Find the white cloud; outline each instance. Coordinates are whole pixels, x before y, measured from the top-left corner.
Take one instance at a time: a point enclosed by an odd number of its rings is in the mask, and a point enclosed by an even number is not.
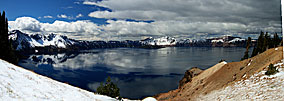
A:
[[[254,33],[262,31],[275,32],[281,32],[280,0],[274,0],[270,1],[262,0],[263,1],[255,0],[244,1],[236,0],[158,0],[107,0],[92,2],[88,0],[82,3],[88,5],[94,5],[108,8],[112,11],[98,11],[90,12],[88,16],[99,18],[106,18],[108,24],[102,25],[98,25],[90,21],[78,21],[72,22],[56,21],[52,23],[42,23],[33,18],[25,17],[18,18],[14,21],[9,22],[11,29],[18,29],[31,32],[61,33],[73,38],[90,40],[94,39],[109,40],[119,40],[132,39],[137,40],[149,36],[165,36],[165,35],[178,37],[197,38],[212,37],[212,35],[236,35],[244,37],[247,37],[249,33]],[[65,14],[56,15],[59,18],[70,19],[74,20],[84,16],[81,14],[70,16]],[[150,23],[142,22],[139,20],[154,20]],[[131,19],[138,20],[141,22],[127,21],[124,19]],[[115,18],[119,20],[109,20]]]
[[[26,33],[54,33],[67,35],[69,37],[77,39],[85,39],[92,40],[96,40],[100,39],[96,36],[98,35],[100,31],[99,26],[98,26],[92,22],[85,20],[78,21],[72,22],[56,21],[53,23],[42,23],[35,19],[30,17],[21,17],[19,18],[18,18],[14,21],[9,21],[10,30],[20,30]]]
[[[246,36],[247,33],[253,33],[262,31],[275,32],[281,32],[281,25],[280,0],[266,1],[252,0],[248,1],[226,0],[155,0],[110,0],[96,1],[94,2],[87,0],[82,4],[90,5],[94,5],[108,8],[113,11],[96,11],[89,13],[90,17],[111,19],[114,18],[119,19],[119,21],[108,20],[109,25],[105,25],[103,29],[112,30],[109,32],[116,32],[117,36],[121,35],[123,36],[130,35],[161,35],[184,36],[186,35],[190,37],[208,37],[212,34],[225,34]],[[143,20],[153,20],[154,22],[150,23],[132,22],[122,21],[126,19]],[[196,33],[204,33],[201,35]]]
[[[59,18],[70,19],[76,19],[82,17],[84,16],[81,14],[76,15],[75,17],[73,16],[68,16],[65,14],[61,14],[56,16]]]
[[[75,17],[78,18],[83,17],[83,15],[81,14],[79,14]]]
[[[29,17],[20,17],[22,18],[18,18],[14,21],[10,21],[8,22],[11,29],[15,29],[26,30],[33,32],[40,32],[41,30],[40,31],[41,26],[39,21],[33,18]]]
[[[54,18],[52,16],[48,15],[46,16],[42,17],[44,18]]]
[[[68,16],[64,14],[60,14],[62,15],[57,15],[58,18],[68,18]]]
[[[103,7],[107,7],[106,8],[108,7],[105,5],[100,4],[96,2],[86,1],[84,1],[83,4],[88,5],[95,5]]]
[[[71,9],[75,7],[70,6],[66,6],[68,7],[61,7],[64,9]]]
[[[81,20],[73,22],[57,21],[53,23],[41,23],[34,18],[26,17],[17,18],[15,21],[8,21],[11,29],[16,29],[31,33],[37,32],[50,33],[55,33],[67,35],[69,37],[77,39],[92,40],[126,40],[128,39],[133,40],[137,40],[150,36],[165,36],[165,35],[177,37],[190,38],[203,38],[212,37],[213,34],[226,35],[236,35],[240,36],[247,37],[244,33],[264,31],[277,32],[281,31],[281,28],[257,26],[253,24],[249,25],[238,23],[216,22],[193,22],[187,21],[189,22],[181,21],[156,21],[151,23],[141,22],[133,22],[122,20],[107,20],[108,24],[102,25],[98,25],[90,21]]]
[[[74,4],[80,4],[80,2],[74,2]]]

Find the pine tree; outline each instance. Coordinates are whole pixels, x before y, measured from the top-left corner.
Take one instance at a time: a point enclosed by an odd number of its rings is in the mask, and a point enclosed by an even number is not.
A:
[[[263,40],[263,46],[261,48],[260,54],[261,53],[267,50],[269,47],[270,36],[269,35],[267,31],[266,33]]]
[[[241,60],[244,60],[249,58],[249,54],[247,53],[249,53],[249,49],[251,42],[251,37],[248,37],[248,39],[246,45],[246,50],[244,56]]]
[[[258,47],[254,46],[253,51],[251,57],[253,57],[257,55],[257,48]]]
[[[107,81],[105,84],[101,83],[99,87],[98,87],[96,92],[99,94],[105,95],[115,98],[115,97],[119,97],[120,96],[119,87],[118,89],[117,85],[115,85],[112,81],[111,83],[111,79],[109,76],[106,81]]]
[[[278,72],[279,72],[273,64],[270,64],[267,71],[266,70],[265,75],[272,75]]]
[[[12,64],[17,64],[18,59],[13,48],[12,49],[12,45],[9,39],[8,38],[8,20],[5,16],[5,12],[4,10],[1,16],[1,12],[0,15],[0,58],[9,62],[14,63]]]
[[[257,40],[257,45],[254,47],[251,57],[256,56],[258,54],[262,52],[264,40],[264,32],[261,31],[260,35]]]
[[[281,40],[278,35],[279,34],[275,33],[272,40],[273,44],[272,42],[273,46],[274,49],[276,47],[280,44]]]

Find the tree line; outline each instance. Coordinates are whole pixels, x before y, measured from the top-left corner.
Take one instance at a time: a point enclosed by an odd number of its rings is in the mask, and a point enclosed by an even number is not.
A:
[[[261,31],[259,37],[258,37],[256,46],[254,46],[254,48],[252,52],[251,57],[253,57],[267,50],[267,49],[274,48],[275,48],[281,45],[282,44],[282,40],[280,38],[277,33],[274,33],[273,37],[271,37],[271,36],[267,31],[264,35],[264,32]],[[244,56],[241,60],[248,59],[249,57],[249,50],[248,52],[251,43],[251,39],[249,36],[247,42],[246,46],[246,50]]]
[[[15,51],[12,46],[11,40],[9,40],[8,35],[9,37],[8,32],[8,19],[6,18],[5,11],[3,11],[2,15],[0,11],[0,58],[14,64],[17,64],[18,60],[17,55],[16,56]]]

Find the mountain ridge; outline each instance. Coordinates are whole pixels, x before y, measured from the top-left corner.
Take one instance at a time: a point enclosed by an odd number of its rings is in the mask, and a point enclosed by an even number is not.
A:
[[[156,38],[150,37],[143,40],[139,40],[133,41],[134,40],[114,41],[95,41],[77,40],[69,38],[67,36],[52,34],[54,33],[48,34],[27,34],[22,32],[18,30],[14,30],[9,32],[9,39],[12,40],[12,44],[14,48],[22,53],[29,54],[35,54],[33,53],[42,54],[47,54],[67,52],[77,52],[81,50],[95,49],[102,48],[117,48],[121,47],[134,48],[141,48],[156,49],[166,47],[245,47],[246,43],[246,39],[242,39],[241,37],[223,36],[224,37],[213,38],[202,40],[179,39],[179,40],[172,37],[167,36]],[[256,42],[254,40],[252,46],[254,46]]]

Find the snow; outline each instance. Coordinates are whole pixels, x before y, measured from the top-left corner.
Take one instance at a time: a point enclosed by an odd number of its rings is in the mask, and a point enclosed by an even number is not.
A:
[[[219,39],[217,40],[213,40],[210,42],[215,43],[222,42],[223,44],[224,40],[223,39]]]
[[[227,62],[225,61],[221,62],[224,64],[227,64]]]
[[[144,99],[142,100],[144,101],[158,101],[154,98],[152,97],[148,97]]]
[[[10,32],[9,38],[18,43],[16,50],[21,50],[23,48],[22,43],[24,44],[28,44],[29,47],[38,47],[51,46],[55,46],[59,48],[66,48],[67,45],[72,45],[74,42],[68,39],[65,39],[63,38],[64,36],[53,34],[31,34],[29,35],[21,32],[17,30],[14,30]]]
[[[41,39],[36,40],[36,39],[31,38],[31,39],[30,43],[34,46],[40,47],[47,46],[56,46],[60,48],[66,48],[66,45],[64,45],[68,43],[63,41],[65,40],[61,37],[62,36],[51,34],[47,35],[41,35]],[[51,40],[46,37],[50,37],[48,36],[52,36],[51,38],[53,39]]]
[[[250,63],[246,66],[250,66],[251,62]]]
[[[157,38],[153,38],[151,37],[144,41],[140,41],[143,43],[141,44],[152,45],[159,45],[163,46],[168,45],[176,45],[177,41],[175,38],[170,38],[172,37],[164,36],[166,37]]]
[[[57,101],[61,100],[72,101],[118,101],[115,99],[107,96],[95,94],[91,92],[63,83],[50,79],[50,78],[39,75],[31,71],[26,70],[22,68],[9,63],[5,61],[0,59],[0,101],[9,101],[13,100],[30,101],[42,101],[48,100]],[[158,101],[154,98],[152,97],[148,97],[142,100],[143,101]],[[123,99],[125,101],[131,101],[133,100]]]
[[[268,76],[264,74],[267,71],[262,71],[255,74],[243,80],[236,82],[233,84],[219,90],[213,91],[210,93],[206,95],[200,95],[198,99],[196,100],[210,100],[208,101],[215,100],[264,100],[276,100],[283,101],[284,99],[284,95],[283,97],[284,91],[284,70],[283,61],[282,59],[279,63],[273,64],[278,68],[279,72],[273,75]],[[246,75],[242,76],[246,78]]]
[[[9,63],[0,59],[0,68],[1,66],[0,73],[0,100],[4,101],[4,100],[8,101],[13,100],[24,100],[28,101],[39,100],[82,100],[87,101],[85,100],[106,101],[115,101],[116,99],[107,96],[95,94],[91,92],[86,91],[76,87],[71,86],[67,84],[59,82],[43,76],[41,76],[32,72],[16,66]]]
[[[222,42],[220,43],[227,42],[232,43],[244,41],[247,39],[238,38],[234,38],[231,40],[227,39],[226,37],[232,37],[230,36],[224,36],[224,37],[215,39],[210,41],[213,43],[215,43]]]
[[[237,38],[232,39],[234,40],[229,41],[229,43],[232,43],[240,41],[245,41],[245,39]]]

